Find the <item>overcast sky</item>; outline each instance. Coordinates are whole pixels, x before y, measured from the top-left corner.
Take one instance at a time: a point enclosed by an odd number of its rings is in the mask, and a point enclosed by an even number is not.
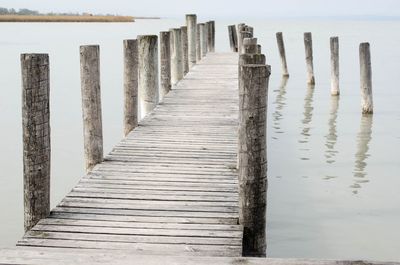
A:
[[[283,17],[328,16],[400,16],[400,0],[0,0],[0,6],[10,8],[27,8],[37,10],[44,12],[81,12],[123,14],[125,15],[146,16],[176,17],[186,13],[196,13],[201,16],[220,17]]]

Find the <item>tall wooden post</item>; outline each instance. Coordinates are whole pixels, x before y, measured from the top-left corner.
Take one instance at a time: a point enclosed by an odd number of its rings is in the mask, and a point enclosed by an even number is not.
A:
[[[189,68],[190,68],[195,64],[196,64],[197,59],[196,54],[196,47],[197,27],[197,16],[193,14],[190,14],[186,15],[186,23],[188,35],[188,50],[189,64]]]
[[[216,32],[215,25],[215,21],[209,21],[210,25],[211,33],[209,31],[209,35],[211,39],[209,50],[211,52],[215,52],[215,36]]]
[[[269,66],[263,65],[242,65],[240,73],[239,100],[240,105],[239,136],[239,222],[244,226],[243,243],[243,256],[255,256],[262,257],[266,256],[266,202],[267,180],[266,125],[267,94],[270,71]]]
[[[201,24],[197,24],[196,29],[196,58],[197,62],[201,60]]]
[[[201,56],[202,58],[206,56],[207,52],[207,34],[208,36],[207,31],[206,24],[202,23],[200,25],[200,31],[201,49]]]
[[[183,26],[180,28],[181,32],[181,39],[183,55],[183,65],[184,75],[186,75],[189,71],[189,66],[188,47],[188,38],[187,27],[185,26]]]
[[[83,110],[84,146],[84,151],[86,167],[86,171],[88,172],[97,164],[103,162],[103,144],[102,123],[102,119],[100,85],[100,49],[98,45],[91,45],[89,46],[80,46],[80,53],[81,75],[82,112]]]
[[[214,52],[212,45],[213,45],[213,39],[212,41],[213,33],[213,21],[209,21],[206,23],[207,33],[207,52]]]
[[[312,85],[315,84],[314,70],[313,65],[313,58],[312,39],[312,34],[309,32],[305,32],[307,33],[304,33],[305,55],[306,53],[307,74],[307,83]]]
[[[281,60],[282,70],[282,75],[287,77],[289,74],[287,64],[285,48],[282,32],[277,32],[276,35],[277,42],[280,56]]]
[[[237,52],[237,33],[235,25],[230,25],[229,24],[228,29],[230,44],[230,48],[232,52]]]
[[[175,85],[183,78],[184,72],[183,56],[183,52],[181,40],[181,33],[179,28],[173,28],[175,29],[170,29],[171,35],[171,81],[173,85]]]
[[[335,95],[335,96],[340,94],[339,83],[339,38],[337,37],[331,37],[330,40],[331,61],[331,95]]]
[[[50,137],[49,81],[49,58],[48,54],[21,54],[22,88],[22,116],[23,138],[23,156],[24,202],[24,225],[25,231],[29,230],[41,219],[49,215],[50,209],[50,160],[51,156]]]
[[[372,84],[372,72],[371,65],[370,44],[368,43],[361,43],[359,48],[360,66],[360,82],[362,101],[362,114],[373,114],[373,107]]]
[[[134,39],[130,40],[123,40],[124,68],[124,135],[127,136],[138,124],[138,55],[137,40]]]
[[[171,35],[170,31],[162,31],[164,32],[160,32],[160,37],[159,35],[160,41],[160,94],[161,100],[167,94],[168,94],[171,89],[171,46],[170,41],[171,43],[170,36]]]
[[[138,81],[139,89],[139,93],[141,116],[143,117],[153,110],[156,106],[159,100],[159,93],[158,70],[158,37],[155,35],[142,35],[138,37],[138,43],[139,59],[138,63],[139,77]]]

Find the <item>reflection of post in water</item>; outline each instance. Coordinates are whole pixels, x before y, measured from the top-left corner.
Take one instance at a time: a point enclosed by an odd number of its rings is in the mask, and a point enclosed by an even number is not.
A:
[[[311,129],[311,125],[313,113],[313,109],[314,109],[313,105],[314,85],[309,84],[308,86],[306,95],[304,101],[304,109],[302,123],[303,126],[301,127],[302,131],[301,134],[301,138],[298,143],[304,144],[309,142],[309,138],[311,135],[310,133]],[[308,158],[302,158],[302,160],[308,160]]]
[[[331,99],[331,107],[329,121],[328,123],[329,127],[329,133],[325,136],[326,140],[326,144],[325,145],[327,149],[326,150],[325,154],[326,162],[330,164],[335,162],[335,157],[338,152],[339,151],[335,150],[335,146],[337,142],[337,129],[336,125],[337,121],[339,104],[339,97],[337,96],[332,96]]]
[[[368,152],[369,150],[369,145],[372,138],[373,115],[365,114],[361,116],[360,130],[357,136],[357,151],[355,155],[354,179],[355,180],[354,184],[350,186],[353,190],[353,194],[357,194],[359,189],[361,188],[361,184],[369,182],[368,178],[366,180],[367,173],[365,170],[367,163],[366,161],[370,155]]]
[[[286,100],[286,96],[285,98],[286,92],[286,87],[288,80],[288,76],[283,76],[280,84],[279,89],[274,90],[277,94],[275,101],[272,103],[276,105],[275,110],[272,115],[273,117],[273,124],[274,132],[277,134],[285,133],[281,130],[281,121],[283,118],[283,110],[286,104],[285,102]],[[273,137],[273,139],[278,139],[277,137]]]

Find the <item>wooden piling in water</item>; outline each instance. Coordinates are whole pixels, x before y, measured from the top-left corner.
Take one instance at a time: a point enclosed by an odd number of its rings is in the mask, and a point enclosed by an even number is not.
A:
[[[86,172],[90,171],[95,165],[103,161],[103,145],[102,122],[100,79],[100,49],[98,45],[80,46],[81,83],[82,105],[83,117],[84,139],[84,151]]]
[[[202,58],[206,56],[208,48],[207,45],[208,44],[207,37],[208,36],[206,24],[205,23],[201,23],[200,26],[200,35],[201,43],[201,56]]]
[[[181,38],[183,57],[183,67],[184,75],[186,75],[189,71],[189,66],[188,47],[188,39],[187,26],[183,26],[180,28],[181,32]]]
[[[173,85],[176,85],[183,77],[184,76],[183,49],[181,39],[181,30],[178,28],[173,28],[175,29],[170,29],[171,35],[171,81]]]
[[[252,34],[250,32],[246,31],[242,31],[241,33],[240,31],[239,42],[239,54],[244,54],[245,52],[243,45],[243,43],[244,39],[248,38],[252,38]]]
[[[230,48],[232,52],[237,52],[237,33],[235,25],[229,25],[228,27],[228,31],[230,44]]]
[[[51,157],[50,134],[50,112],[49,103],[50,99],[49,94],[49,58],[48,54],[21,54],[22,90],[22,116],[23,138],[23,172],[24,194],[24,227],[25,231],[29,230],[41,219],[49,215],[50,209],[50,161]]]
[[[197,62],[201,60],[201,24],[197,24],[196,29],[196,60]]]
[[[280,56],[281,60],[282,70],[282,75],[287,77],[288,76],[289,76],[288,68],[287,64],[285,48],[283,37],[283,33],[281,32],[277,32],[276,35],[277,42]]]
[[[139,104],[141,112],[141,116],[143,117],[150,112],[155,108],[159,100],[159,92],[158,69],[158,37],[155,35],[142,35],[138,37],[138,53],[139,51],[138,69],[139,79],[138,77],[139,95]]]
[[[313,62],[313,58],[312,39],[312,35],[310,32],[306,32],[305,34],[304,32],[304,41],[306,58],[307,72],[307,83],[310,84],[315,84],[315,80]]]
[[[360,81],[362,104],[362,114],[373,114],[373,106],[372,83],[372,70],[371,65],[370,44],[368,43],[361,43],[359,48],[360,68]]]
[[[196,48],[197,28],[197,16],[193,14],[189,14],[187,15],[186,16],[186,23],[188,35],[188,52],[189,68],[190,68],[195,64],[196,64],[197,59],[196,54]]]
[[[261,46],[259,47],[257,43],[257,38],[245,38],[243,41],[243,54],[254,54],[258,53],[259,49]]]
[[[171,89],[171,36],[171,32],[169,31],[162,31],[164,32],[160,32],[159,39],[160,37],[160,98],[162,99],[167,94],[168,94]]]
[[[257,256],[262,257],[266,255],[266,194],[267,186],[266,129],[266,117],[267,99],[268,81],[270,73],[269,66],[263,65],[242,65],[239,78],[240,79],[239,92],[239,109],[240,113],[239,126],[239,221],[244,227],[243,236],[243,256]]]
[[[123,40],[124,70],[124,135],[127,136],[138,124],[138,53],[137,40],[134,39],[130,40]]]
[[[339,83],[339,38],[337,37],[331,37],[330,40],[331,61],[331,95],[332,95],[336,96],[340,94]]]

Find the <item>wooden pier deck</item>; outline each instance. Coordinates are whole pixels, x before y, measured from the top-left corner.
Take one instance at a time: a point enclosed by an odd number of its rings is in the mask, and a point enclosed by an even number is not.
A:
[[[123,249],[139,254],[195,255],[204,256],[242,256],[242,228],[238,223],[238,178],[236,170],[237,156],[238,93],[237,53],[208,53],[186,76],[140,124],[107,155],[104,162],[98,165],[84,177],[51,213],[49,217],[42,220],[18,242],[18,246],[31,247],[96,249]]]

